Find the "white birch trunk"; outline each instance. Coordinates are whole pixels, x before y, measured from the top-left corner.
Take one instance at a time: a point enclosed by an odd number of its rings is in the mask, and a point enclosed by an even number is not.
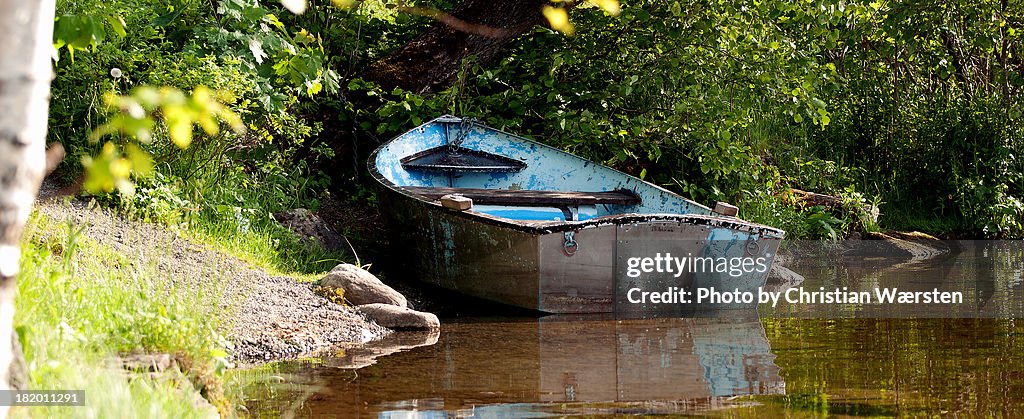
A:
[[[0,389],[9,389],[10,366],[13,358],[11,339],[13,332],[14,299],[19,265],[21,235],[45,171],[45,142],[47,127],[49,92],[52,75],[51,51],[56,0],[0,0]],[[0,417],[6,417],[8,407],[0,407]]]

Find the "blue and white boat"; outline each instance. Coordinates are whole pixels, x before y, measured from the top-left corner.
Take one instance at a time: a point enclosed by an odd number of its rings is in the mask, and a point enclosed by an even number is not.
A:
[[[605,312],[694,308],[696,300],[680,298],[679,290],[707,290],[752,292],[762,285],[785,232],[778,229],[741,220],[724,204],[714,210],[640,179],[534,141],[485,126],[468,119],[442,116],[400,135],[374,151],[368,162],[369,170],[385,189],[380,197],[381,211],[387,216],[397,249],[408,254],[410,267],[418,278],[459,292],[515,306],[553,313]],[[646,293],[666,293],[673,299],[652,301]],[[742,266],[728,261],[739,258],[760,263]]]

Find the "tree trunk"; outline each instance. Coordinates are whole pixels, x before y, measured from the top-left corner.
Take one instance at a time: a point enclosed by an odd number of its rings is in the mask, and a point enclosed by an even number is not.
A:
[[[398,87],[415,92],[424,93],[442,90],[454,82],[465,58],[472,56],[476,63],[486,63],[496,58],[505,45],[534,26],[545,22],[540,8],[548,1],[528,0],[467,0],[460,4],[449,14],[438,14],[434,17],[439,21],[427,32],[386,57],[372,64],[364,77],[388,88]]]
[[[0,0],[0,373],[0,389],[10,389],[11,366],[14,353],[12,342],[7,338],[13,335],[14,300],[20,253],[20,238],[46,168],[44,148],[47,128],[49,91],[52,74],[51,51],[56,0]],[[8,407],[0,407],[0,417],[6,416]]]

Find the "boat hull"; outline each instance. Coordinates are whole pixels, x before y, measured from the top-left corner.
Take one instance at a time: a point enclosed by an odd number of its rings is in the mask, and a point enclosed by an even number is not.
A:
[[[628,275],[629,257],[653,257],[660,253],[704,255],[729,253],[714,249],[728,243],[739,243],[744,251],[731,256],[756,258],[765,257],[768,267],[781,242],[781,237],[762,237],[760,231],[739,221],[722,218],[664,214],[610,217],[567,229],[515,225],[470,213],[451,210],[437,204],[416,199],[385,187],[380,197],[398,256],[408,262],[405,266],[417,279],[457,292],[514,306],[551,313],[651,312],[658,314],[685,313],[702,307],[694,302],[631,303],[630,289],[658,292],[679,288],[695,293],[698,288],[752,292],[764,285],[767,272],[755,272],[736,278],[719,274],[651,272],[634,279]],[[577,246],[571,255],[565,251],[566,232],[571,232]],[[754,237],[759,244],[757,253],[751,255],[744,247]],[[751,305],[728,303],[704,307],[716,309],[746,307]],[[713,240],[716,229],[720,237],[725,230],[729,239]]]

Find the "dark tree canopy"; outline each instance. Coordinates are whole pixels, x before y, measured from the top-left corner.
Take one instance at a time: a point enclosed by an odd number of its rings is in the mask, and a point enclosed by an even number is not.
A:
[[[469,0],[460,4],[448,14],[437,15],[438,22],[424,34],[372,65],[366,73],[367,78],[389,88],[397,87],[420,93],[443,90],[455,80],[462,62],[469,56],[479,63],[487,63],[497,57],[508,43],[534,26],[545,22],[540,8],[548,2],[541,0]]]

